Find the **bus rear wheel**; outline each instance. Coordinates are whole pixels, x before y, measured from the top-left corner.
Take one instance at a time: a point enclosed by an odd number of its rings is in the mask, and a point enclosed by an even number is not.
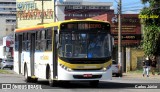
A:
[[[56,85],[57,83],[57,81],[52,79],[51,76],[51,71],[49,69],[48,77],[49,85],[52,87]]]
[[[26,82],[30,82],[31,81],[31,77],[28,77],[28,73],[27,66],[25,66],[24,73],[25,80]]]
[[[97,87],[99,83],[99,80],[96,80],[88,82],[90,83],[90,86],[95,87]]]

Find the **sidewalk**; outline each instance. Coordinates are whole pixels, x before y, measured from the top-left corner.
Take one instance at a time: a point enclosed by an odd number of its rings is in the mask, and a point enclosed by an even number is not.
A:
[[[160,75],[156,75],[158,74],[155,75],[152,75],[151,72],[148,78],[146,75],[143,77],[142,73],[135,73],[129,72],[127,73],[123,73],[123,77],[126,78],[147,78],[156,79],[160,79]]]

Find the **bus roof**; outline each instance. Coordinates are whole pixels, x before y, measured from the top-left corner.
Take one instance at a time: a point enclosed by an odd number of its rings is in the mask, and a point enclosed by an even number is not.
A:
[[[58,26],[58,28],[61,23],[75,22],[81,22],[90,21],[97,22],[110,23],[107,21],[103,21],[90,19],[80,20],[76,20],[70,19],[72,20],[68,20],[56,22],[45,24],[37,25],[29,27],[21,28],[15,30],[15,33],[23,32],[30,31],[37,30],[45,28],[50,28],[54,26]]]

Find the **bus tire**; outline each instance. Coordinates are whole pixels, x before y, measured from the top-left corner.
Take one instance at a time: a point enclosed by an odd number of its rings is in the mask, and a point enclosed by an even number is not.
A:
[[[49,69],[48,77],[49,85],[52,87],[56,85],[57,81],[52,79],[51,76],[51,70]]]
[[[24,77],[26,82],[30,82],[31,81],[31,77],[28,77],[28,73],[27,66],[25,66],[24,73]]]
[[[38,82],[38,78],[33,78],[31,79],[32,83],[37,83]]]
[[[90,84],[90,86],[95,87],[97,87],[99,83],[99,80],[94,80],[89,82]]]

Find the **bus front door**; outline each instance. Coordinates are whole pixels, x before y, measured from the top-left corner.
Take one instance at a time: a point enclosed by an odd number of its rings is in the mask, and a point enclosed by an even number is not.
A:
[[[22,35],[18,35],[19,44],[18,48],[19,46],[18,55],[18,61],[19,73],[20,75],[22,73],[22,69],[21,64],[22,66],[22,59],[21,61],[22,57]]]
[[[35,74],[34,75],[35,71],[35,66],[34,68],[35,63],[34,59],[35,49],[35,33],[31,33],[30,36],[31,34],[31,39],[30,43],[31,41],[30,46],[30,64],[31,72],[31,76],[34,76]]]
[[[57,75],[58,72],[57,62],[58,64],[57,60],[58,62],[57,57],[57,46],[58,38],[57,34],[58,36],[57,32],[58,34],[57,30],[58,32],[58,27],[54,27],[53,36],[53,42],[52,40],[53,46],[53,78],[56,79],[58,74]]]

